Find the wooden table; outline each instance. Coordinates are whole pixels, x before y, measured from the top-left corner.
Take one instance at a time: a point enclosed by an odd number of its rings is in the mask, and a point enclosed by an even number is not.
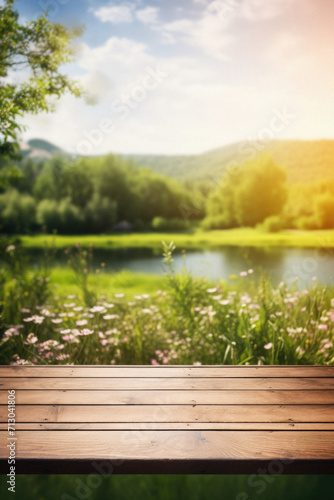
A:
[[[255,474],[334,473],[334,367],[302,366],[298,367],[260,366],[62,366],[1,366],[0,371],[0,473],[8,474],[8,390],[15,390],[15,413],[16,473],[184,473]]]

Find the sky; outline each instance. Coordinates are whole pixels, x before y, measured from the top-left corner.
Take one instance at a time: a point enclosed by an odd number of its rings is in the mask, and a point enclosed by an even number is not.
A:
[[[24,117],[28,128],[22,139],[40,138],[48,140],[71,152],[96,155],[110,152],[129,154],[197,154],[238,141],[276,139],[311,139],[334,138],[334,56],[334,2],[330,0],[133,0],[126,1],[85,0],[19,0],[15,3],[24,21],[35,18],[49,6],[49,19],[70,27],[85,25],[83,35],[75,41],[76,60],[61,69],[79,82],[86,95],[79,100],[67,94],[55,103],[55,113]]]

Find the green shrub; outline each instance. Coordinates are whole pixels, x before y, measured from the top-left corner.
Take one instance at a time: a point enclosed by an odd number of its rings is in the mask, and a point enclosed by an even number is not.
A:
[[[269,217],[262,223],[257,225],[257,228],[265,232],[268,232],[273,233],[278,232],[284,229],[284,223],[281,217],[281,216],[276,215],[274,216]]]
[[[163,217],[155,217],[152,222],[152,229],[153,229],[157,231],[185,231],[190,229],[190,225],[188,221],[181,219],[175,218],[171,219],[167,219]]]
[[[36,207],[35,200],[29,195],[18,193],[16,189],[12,189],[0,195],[0,218],[1,220],[0,224],[2,232],[11,233],[23,233],[32,230],[36,223]]]

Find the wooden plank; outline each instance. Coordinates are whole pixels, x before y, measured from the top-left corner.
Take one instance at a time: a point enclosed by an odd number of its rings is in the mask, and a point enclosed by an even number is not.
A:
[[[23,422],[143,422],[334,422],[334,405],[310,405],[306,406],[300,405],[219,405],[212,406],[200,405],[178,405],[167,405],[109,406],[84,406],[18,405],[16,409],[16,422]],[[8,417],[8,407],[3,404],[0,408],[0,421],[5,422]]]
[[[323,431],[296,431],[292,433],[283,431],[130,431],[83,431],[79,433],[70,431],[18,431],[16,435],[17,439],[17,459],[69,459],[108,460],[113,459],[128,460],[132,459],[145,460],[174,460],[208,459],[221,460],[282,460],[286,459],[327,460],[334,460],[334,433]],[[0,431],[0,459],[7,459],[7,432]]]
[[[97,367],[93,365],[84,366],[80,365],[74,366],[58,365],[60,366],[0,366],[0,378],[11,377],[57,377],[55,378],[81,377],[85,378],[92,377],[97,378],[102,377],[122,378],[137,377],[141,378],[148,377],[162,377],[166,378],[175,377],[191,377],[209,378],[213,377],[226,378],[245,378],[274,377],[278,378],[289,377],[303,378],[304,377],[311,378],[322,377],[320,378],[334,377],[334,366],[218,366],[216,365],[203,367],[168,366],[107,366]]]
[[[277,404],[315,405],[334,404],[334,390],[305,391],[258,391],[254,390],[242,391],[169,391],[124,391],[60,390],[17,390],[15,397],[16,405],[102,405],[141,405],[145,404],[158,405],[187,405],[200,404],[204,405],[227,404],[241,405],[248,404],[256,405]],[[8,391],[0,390],[0,404],[8,404]]]
[[[158,422],[116,423],[105,422],[99,423],[65,423],[44,422],[40,423],[15,423],[16,431],[23,430],[39,431],[44,430],[70,430],[74,431],[97,430],[101,431],[108,430],[203,430],[267,430],[271,431],[275,430],[294,431],[298,430],[301,431],[309,430],[318,431],[334,431],[334,423],[298,423],[277,422],[269,423],[263,422],[259,423],[245,422],[238,422],[234,423],[226,422],[187,422],[183,423],[167,422]],[[5,423],[0,423],[0,430],[7,430],[9,424]]]
[[[118,390],[236,390],[301,390],[334,389],[334,378],[189,378],[87,378],[18,378],[3,378],[0,382],[0,388],[6,390],[17,389],[69,390],[107,390],[111,389]]]

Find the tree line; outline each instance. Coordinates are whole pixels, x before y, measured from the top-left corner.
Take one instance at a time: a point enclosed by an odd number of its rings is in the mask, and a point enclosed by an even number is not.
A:
[[[117,156],[110,155],[99,158],[81,158],[67,164],[64,158],[55,156],[50,161],[38,162],[28,158],[14,165],[7,160],[0,159],[0,231],[7,233],[23,233],[44,230],[48,232],[56,231],[63,234],[100,233],[113,231],[118,222],[127,221],[134,230],[157,230],[180,231],[189,229],[195,222],[205,229],[224,229],[240,227],[258,227],[266,231],[278,231],[284,229],[325,229],[334,228],[334,180],[325,180],[310,184],[288,184],[286,170],[275,163],[269,155],[263,155],[246,163],[234,166],[233,170],[227,168],[221,180],[216,184],[188,182],[184,184],[143,167],[136,166],[132,161]]]

